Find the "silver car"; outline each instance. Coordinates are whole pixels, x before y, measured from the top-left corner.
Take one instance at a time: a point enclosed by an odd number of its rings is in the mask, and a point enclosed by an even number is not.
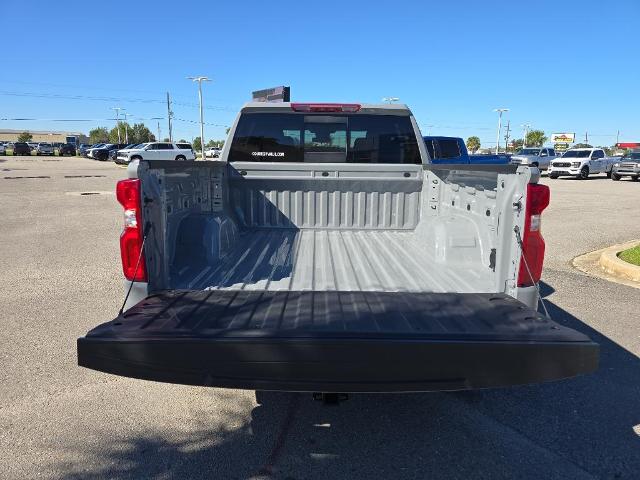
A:
[[[522,149],[516,154],[511,157],[511,163],[532,166],[538,167],[541,170],[547,170],[552,160],[553,160],[557,157],[554,148],[540,147],[527,147]]]
[[[54,155],[54,151],[53,146],[51,143],[42,142],[40,143],[39,143],[35,150],[37,156],[38,155]]]

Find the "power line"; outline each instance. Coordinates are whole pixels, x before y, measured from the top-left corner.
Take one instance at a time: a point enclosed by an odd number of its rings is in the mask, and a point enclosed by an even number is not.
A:
[[[0,91],[0,95],[36,98],[68,99],[81,100],[107,101],[112,102],[122,101],[140,103],[163,103],[163,100],[134,98],[93,96],[81,95],[70,95],[47,93],[24,92]]]
[[[82,119],[64,119],[54,118],[56,119],[48,118],[0,118],[0,121],[40,121],[63,122],[93,122],[112,121],[116,121],[116,118],[104,118]],[[134,117],[135,119],[140,120],[163,120],[165,117]]]
[[[200,122],[198,121],[189,120],[173,117],[173,120],[175,120],[183,122],[196,124],[200,124]],[[229,127],[229,125],[219,124],[204,122],[205,125],[220,127]]]
[[[155,95],[159,95],[163,92],[153,90],[131,89],[107,87],[103,87],[92,85],[65,84],[46,82],[36,82],[16,80],[1,80],[0,84],[9,84],[32,85],[61,88],[84,89],[84,90],[91,89],[95,90],[116,91],[130,92],[143,93],[147,93]]]
[[[24,92],[6,91],[0,91],[0,95],[9,96],[35,98],[63,99],[66,100],[83,100],[98,101],[119,102],[142,103],[153,104],[165,104],[166,100],[123,97],[100,96],[82,95],[57,94],[51,93]],[[203,106],[206,110],[223,111],[237,111],[237,108],[218,106]],[[197,104],[182,102],[174,102],[171,104],[193,108],[199,108]]]
[[[161,96],[166,92],[162,91],[134,89],[117,88],[94,86],[96,85],[77,85],[42,82],[35,82],[11,80],[0,80],[0,84],[12,84],[33,85],[62,88],[67,88],[87,90],[102,90],[107,91],[130,92],[150,94],[159,97]],[[223,101],[228,100],[227,98],[213,97],[208,97],[212,100],[217,101]],[[184,99],[188,97],[180,97]]]

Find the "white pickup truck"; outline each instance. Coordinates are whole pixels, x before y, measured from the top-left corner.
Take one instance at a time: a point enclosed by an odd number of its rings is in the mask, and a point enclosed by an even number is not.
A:
[[[549,178],[555,179],[561,176],[573,176],[579,179],[586,179],[593,174],[605,173],[610,179],[613,164],[620,160],[618,157],[607,157],[603,149],[595,148],[575,148],[567,151],[561,156],[552,161],[548,171]]]
[[[320,392],[397,392],[471,389],[550,381],[596,370],[600,349],[588,337],[537,312],[537,284],[541,276],[545,245],[540,231],[541,214],[549,202],[549,188],[538,183],[539,169],[514,165],[432,165],[412,112],[405,105],[250,103],[243,107],[232,128],[219,161],[184,162],[147,160],[130,163],[127,178],[117,184],[117,197],[124,209],[125,226],[120,241],[127,295],[117,318],[91,330],[77,342],[79,365],[108,373],[163,382],[245,389]]]
[[[135,148],[118,151],[116,159],[117,163],[129,163],[136,160],[175,160],[180,161],[191,160],[195,160],[195,154],[193,150],[188,144],[179,144],[164,142],[149,142],[136,146]]]

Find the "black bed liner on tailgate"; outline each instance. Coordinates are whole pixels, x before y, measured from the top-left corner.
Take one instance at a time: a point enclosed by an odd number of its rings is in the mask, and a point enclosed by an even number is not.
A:
[[[598,346],[583,334],[554,323],[511,297],[500,294],[416,293],[402,292],[271,291],[213,290],[209,291],[166,291],[152,295],[113,321],[99,326],[78,340],[78,361],[81,366],[125,376],[166,382],[239,388],[303,391],[419,391],[479,388],[530,383],[560,379],[596,370],[598,362]]]

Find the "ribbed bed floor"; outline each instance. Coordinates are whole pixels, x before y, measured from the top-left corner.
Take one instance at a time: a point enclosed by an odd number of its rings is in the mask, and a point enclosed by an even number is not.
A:
[[[415,243],[415,232],[389,231],[301,230],[284,229],[258,229],[243,234],[235,249],[216,265],[205,266],[197,271],[185,268],[175,279],[177,288],[192,289],[236,289],[282,291],[371,291],[448,292],[491,292],[494,288],[491,284],[488,266],[481,269],[461,268],[457,269],[439,264],[426,253],[426,249]]]

